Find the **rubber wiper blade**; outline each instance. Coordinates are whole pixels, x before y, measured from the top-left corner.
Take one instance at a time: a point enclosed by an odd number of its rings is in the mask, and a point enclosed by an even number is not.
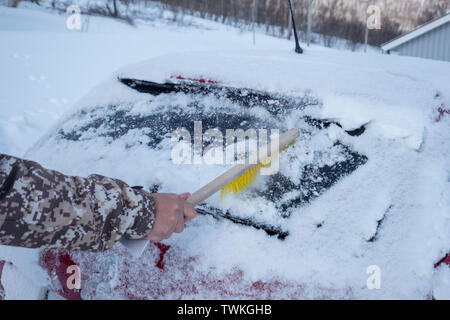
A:
[[[162,83],[164,84],[149,81],[133,79],[129,78],[118,78],[119,81],[129,87],[139,92],[144,93],[148,93],[153,95],[157,95],[165,93],[177,92],[180,90],[174,84],[170,83]]]

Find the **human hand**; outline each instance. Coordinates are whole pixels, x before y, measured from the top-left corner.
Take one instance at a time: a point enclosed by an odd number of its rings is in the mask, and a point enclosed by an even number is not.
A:
[[[155,201],[156,207],[155,219],[153,227],[147,239],[153,242],[159,242],[170,237],[174,233],[181,233],[184,229],[184,224],[196,217],[197,213],[192,204],[189,203],[185,200],[191,195],[188,193],[184,193],[180,195],[164,193],[156,193],[151,195],[153,196]]]

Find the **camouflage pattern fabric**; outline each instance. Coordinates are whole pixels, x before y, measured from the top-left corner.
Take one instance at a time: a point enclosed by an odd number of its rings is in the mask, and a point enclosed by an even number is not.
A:
[[[133,189],[122,181],[98,175],[91,175],[86,178],[67,176],[55,171],[46,169],[35,162],[24,160],[0,153],[0,244],[33,248],[76,249],[94,251],[103,251],[110,248],[122,237],[130,239],[142,239],[147,237],[153,225],[155,216],[155,202],[151,194],[141,189]]]

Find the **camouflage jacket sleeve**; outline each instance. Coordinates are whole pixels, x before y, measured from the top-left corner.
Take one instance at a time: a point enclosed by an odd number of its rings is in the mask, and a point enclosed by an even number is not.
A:
[[[0,153],[0,244],[33,248],[42,247],[60,249],[76,249],[94,251],[102,251],[110,248],[122,237],[133,239],[143,239],[148,235],[154,223],[155,209],[155,202],[151,194],[143,190],[133,189],[122,181],[98,175],[91,175],[86,178],[64,175],[58,172],[46,169],[34,162],[20,159]]]

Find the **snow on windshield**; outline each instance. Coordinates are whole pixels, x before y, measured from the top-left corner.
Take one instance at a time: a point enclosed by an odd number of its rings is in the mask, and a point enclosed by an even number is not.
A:
[[[339,180],[350,174],[367,161],[367,157],[354,151],[338,140],[336,133],[347,134],[338,124],[314,119],[309,115],[321,106],[320,100],[309,93],[299,94],[294,98],[247,89],[237,89],[214,85],[177,84],[182,92],[167,93],[154,96],[144,94],[139,100],[101,106],[94,106],[77,111],[58,127],[52,136],[39,147],[39,152],[50,152],[55,159],[79,163],[92,172],[93,168],[102,169],[102,173],[117,177],[159,192],[180,192],[184,190],[192,192],[223,172],[233,164],[224,163],[175,164],[171,157],[173,148],[178,142],[171,139],[172,135],[177,129],[184,128],[194,137],[194,122],[201,121],[202,133],[214,128],[225,136],[227,129],[266,130],[278,129],[283,132],[293,127],[299,128],[302,134],[296,143],[281,153],[278,171],[271,175],[260,176],[252,187],[237,195],[233,194],[222,200],[216,194],[198,209],[204,216],[197,225],[224,226],[238,230],[242,237],[252,236],[255,231],[266,243],[284,241],[293,234],[296,238],[296,231],[289,226],[291,215],[301,215],[302,209],[313,199],[318,197]],[[202,144],[203,150],[211,143],[205,139]],[[217,153],[230,147],[224,144]],[[314,223],[315,228],[320,228],[320,223]]]

